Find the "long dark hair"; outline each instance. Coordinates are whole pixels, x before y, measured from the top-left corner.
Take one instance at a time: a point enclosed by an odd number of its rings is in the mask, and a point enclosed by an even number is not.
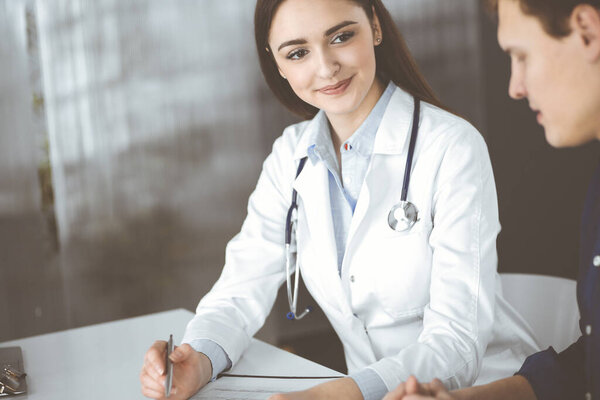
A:
[[[439,107],[443,107],[419,70],[402,36],[398,30],[391,16],[381,0],[350,0],[357,4],[363,9],[370,21],[374,21],[373,8],[379,20],[383,38],[382,43],[375,48],[376,66],[376,75],[383,82],[391,81],[407,92],[421,100]],[[258,55],[262,72],[270,89],[286,108],[305,119],[310,119],[316,115],[318,109],[302,100],[295,94],[287,81],[280,76],[273,54],[268,50],[268,39],[272,20],[278,8],[285,0],[257,0],[254,19],[255,25],[255,37]]]

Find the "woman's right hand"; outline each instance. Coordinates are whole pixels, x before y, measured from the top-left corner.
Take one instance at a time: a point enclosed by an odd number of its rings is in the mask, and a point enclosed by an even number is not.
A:
[[[173,363],[173,381],[171,393],[169,397],[170,400],[181,400],[188,399],[209,382],[212,376],[212,366],[208,357],[204,354],[196,351],[186,343],[175,348],[170,358]],[[142,394],[146,397],[154,399],[165,399],[166,361],[166,349],[167,343],[163,341],[156,341],[146,353],[140,376]]]

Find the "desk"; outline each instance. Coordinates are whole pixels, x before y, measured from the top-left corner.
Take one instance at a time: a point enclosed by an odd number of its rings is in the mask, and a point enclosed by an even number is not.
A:
[[[17,398],[23,400],[48,400],[143,399],[140,389],[139,376],[145,352],[156,339],[166,340],[172,332],[176,344],[182,340],[185,327],[194,314],[186,310],[180,309],[170,311],[79,328],[1,343],[0,347],[21,346],[23,351],[24,365],[28,374],[28,394]],[[254,339],[241,360],[230,372],[240,374],[335,376],[341,374],[330,369]]]

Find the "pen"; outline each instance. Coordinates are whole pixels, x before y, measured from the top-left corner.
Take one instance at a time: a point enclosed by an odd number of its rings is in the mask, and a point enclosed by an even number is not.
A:
[[[166,374],[167,374],[165,382],[165,397],[169,398],[171,390],[173,377],[173,365],[170,359],[170,356],[173,351],[173,337],[171,333],[167,344],[166,359]]]

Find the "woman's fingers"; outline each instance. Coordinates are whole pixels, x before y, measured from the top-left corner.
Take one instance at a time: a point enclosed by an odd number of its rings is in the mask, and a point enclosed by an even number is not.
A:
[[[147,397],[154,399],[160,399],[164,397],[165,390],[164,389],[164,385],[157,381],[152,377],[145,372],[143,368],[140,378],[142,389],[142,394]]]
[[[175,362],[173,363],[178,363],[183,362],[188,359],[191,355],[195,353],[195,350],[188,344],[184,344],[176,347],[170,356],[171,361]]]
[[[165,375],[164,377],[165,365],[166,342],[162,341],[156,341],[148,350],[145,355],[144,362],[140,375],[140,380],[142,388],[142,394],[147,397],[155,399],[159,399],[164,398],[164,385]]]
[[[149,365],[151,365],[159,375],[163,375],[165,371],[166,343],[165,341],[156,341],[149,349],[146,354],[146,359]]]
[[[140,375],[140,381],[142,385],[151,389],[159,391],[162,387],[163,392],[164,390],[164,377],[161,379],[156,379],[148,374],[145,369],[144,369]]]
[[[407,394],[423,394],[422,392],[422,388],[420,384],[416,378],[412,375],[406,380],[405,385]]]
[[[390,392],[385,396],[383,400],[401,400],[406,394],[406,384],[404,383],[400,383],[394,390]]]
[[[447,392],[447,390],[443,384],[440,380],[436,378],[430,384],[430,389],[433,395],[438,395],[436,394]]]

